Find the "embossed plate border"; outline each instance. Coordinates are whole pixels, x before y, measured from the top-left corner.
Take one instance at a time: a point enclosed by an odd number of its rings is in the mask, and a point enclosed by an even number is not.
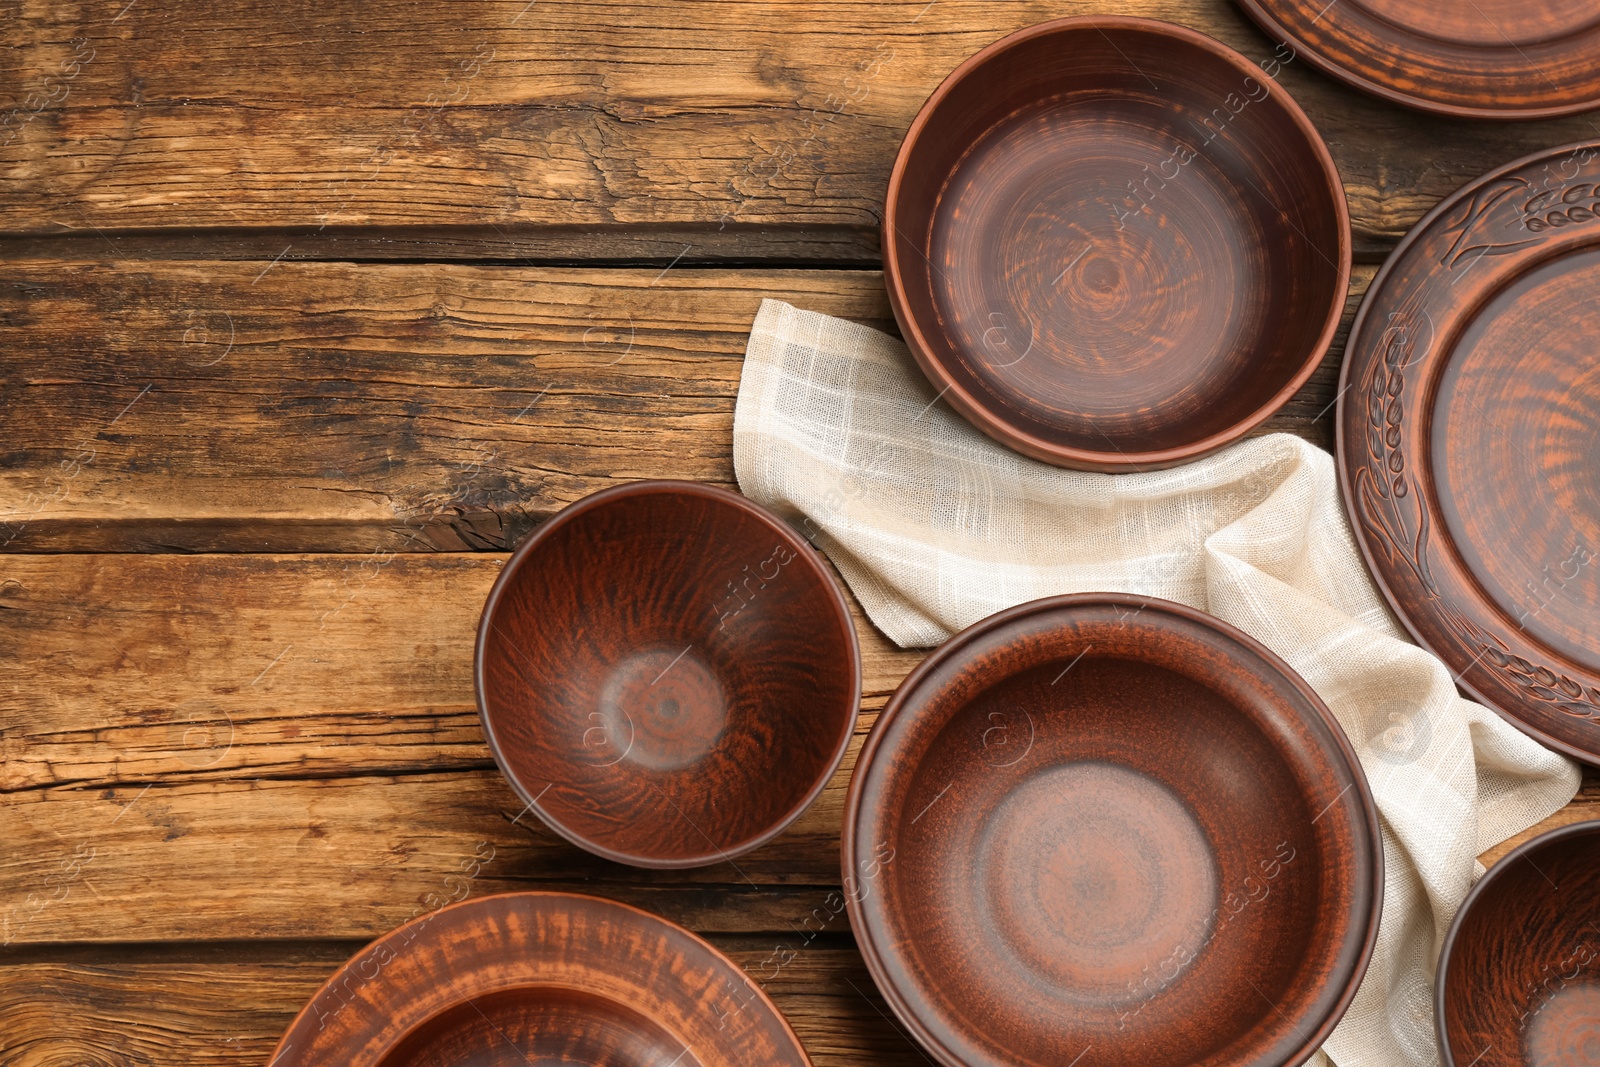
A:
[[[1593,21],[1573,27],[1550,26],[1544,40],[1519,44],[1509,39],[1491,44],[1456,41],[1383,18],[1360,3],[1293,0],[1235,0],[1241,10],[1267,34],[1328,75],[1376,97],[1417,110],[1452,117],[1506,121],[1552,118],[1600,109],[1600,80],[1595,77],[1592,55],[1598,31]]]
[[[1383,595],[1414,638],[1448,665],[1460,688],[1548,746],[1591,764],[1600,764],[1600,673],[1540,643],[1517,627],[1491,602],[1448,538],[1436,510],[1431,473],[1413,459],[1429,456],[1430,386],[1453,351],[1455,340],[1485,302],[1525,271],[1560,257],[1600,246],[1600,145],[1597,139],[1528,155],[1472,181],[1437,205],[1409,232],[1378,273],[1357,315],[1347,344],[1338,393],[1336,457],[1343,499],[1358,545]]]

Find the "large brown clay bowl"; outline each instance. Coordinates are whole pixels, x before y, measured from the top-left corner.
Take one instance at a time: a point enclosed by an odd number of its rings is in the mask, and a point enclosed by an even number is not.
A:
[[[882,232],[886,287],[908,348],[939,393],[981,430],[1024,454],[1062,466],[1105,471],[1152,469],[1188,461],[1233,441],[1264,421],[1305,383],[1328,349],[1345,302],[1351,252],[1343,186],[1323,141],[1285,90],[1244,57],[1201,33],[1151,19],[1093,15],[1045,23],[1014,33],[967,60],[931,95],[906,134],[890,178]]]
[[[1600,1063],[1600,821],[1585,821],[1545,833],[1512,850],[1473,887],[1447,934],[1437,971],[1436,1020],[1445,1067],[1587,1067]]]
[[[1096,1067],[1279,1067],[1304,1061],[1324,1041],[1353,996],[1374,944],[1381,905],[1382,851],[1372,802],[1356,756],[1324,705],[1299,677],[1260,643],[1204,614],[1172,603],[1116,593],[1043,599],[997,614],[951,639],[907,678],[878,720],[861,755],[848,799],[844,835],[846,898],[862,954],[889,1004],[935,1060],[953,1067],[1092,1064]]]
[[[775,837],[815,799],[838,766],[853,730],[861,688],[858,640],[843,596],[821,556],[785,523],[738,494],[696,483],[653,481],[628,484],[580,499],[543,525],[515,552],[489,595],[479,628],[475,679],[483,727],[498,765],[530,809],[566,839],[609,859],[649,867],[690,867],[733,858]]]
[[[574,894],[531,892],[497,895],[455,904],[420,917],[373,942],[340,968],[295,1018],[270,1062],[272,1067],[522,1067],[532,1064],[589,1064],[616,1067],[744,1067],[755,1064],[809,1067],[809,1060],[786,1021],[762,991],[730,960],[692,933],[649,913],[611,901]]]

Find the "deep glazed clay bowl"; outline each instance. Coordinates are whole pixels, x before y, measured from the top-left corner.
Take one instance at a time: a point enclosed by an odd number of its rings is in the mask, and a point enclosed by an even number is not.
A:
[[[843,595],[821,556],[785,523],[737,493],[694,483],[650,480],[604,490],[569,506],[541,527],[514,553],[488,597],[477,636],[476,683],[481,719],[495,760],[520,796],[554,831],[601,857],[646,867],[691,867],[734,857],[774,838],[815,799],[839,764],[853,730],[860,693],[860,649]]]
[[[1322,702],[1282,661],[1248,636],[1200,612],[1164,601],[1113,593],[1038,600],[997,614],[952,638],[906,679],[872,729],[851,785],[843,830],[846,899],[860,948],[888,1003],[935,1060],[953,1067],[1093,1063],[1095,1067],[1268,1067],[1302,1063],[1325,1040],[1352,998],[1373,948],[1381,906],[1382,851],[1373,805],[1356,756]]]
[[[1304,384],[1325,354],[1344,307],[1351,254],[1344,190],[1326,145],[1285,90],[1245,57],[1195,31],[1151,19],[1091,15],[1048,22],[1012,34],[965,61],[934,92],[911,125],[892,170],[882,228],[886,287],[905,342],[936,390],[979,429],[1022,453],[1062,466],[1107,471],[1153,469],[1191,460],[1240,437],[1269,417]]]
[[[530,891],[467,900],[424,915],[374,941],[339,969],[296,1017],[269,1063],[274,1067],[522,1067],[534,1064],[603,1064],[613,1067],[740,1067],[755,1064],[809,1067],[809,1060],[778,1009],[738,966],[691,932],[639,909],[594,897]]]
[[[1437,968],[1436,1022],[1446,1067],[1589,1067],[1600,1062],[1600,821],[1585,821],[1549,831],[1512,850],[1473,887],[1448,932]]]

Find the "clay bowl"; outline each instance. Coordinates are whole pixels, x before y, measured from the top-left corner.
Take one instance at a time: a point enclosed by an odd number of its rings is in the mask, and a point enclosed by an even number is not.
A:
[[[1382,852],[1372,801],[1353,749],[1318,697],[1281,660],[1247,636],[1195,609],[1121,593],[1041,599],[997,614],[950,639],[905,680],[876,724],[864,748],[848,796],[844,833],[846,899],[860,948],[886,1000],[932,1056],[946,1065],[1071,1064],[1091,1047],[1094,1067],[1299,1064],[1324,1041],[1353,996],[1374,945],[1381,904]]]
[[[1584,821],[1544,833],[1511,851],[1473,887],[1448,932],[1437,968],[1436,1021],[1445,1067],[1576,1067],[1600,1063],[1600,821]]]
[[[883,247],[886,288],[908,347],[936,390],[980,430],[1024,454],[1062,466],[1101,471],[1152,469],[1188,461],[1235,440],[1268,418],[1306,382],[1329,346],[1345,303],[1351,251],[1344,189],[1325,145],[1295,101],[1256,65],[1213,39],[1185,28],[1140,18],[1093,16],[1046,22],[1006,37],[964,62],[935,91],[912,123],[892,170],[884,216]]]
[[[819,554],[782,521],[738,494],[696,483],[646,480],[582,498],[545,523],[514,553],[488,597],[477,636],[476,685],[482,723],[497,763],[523,800],[548,826],[575,844],[612,860],[648,867],[690,867],[733,858],[774,838],[814,800],[838,766],[853,730],[861,688],[857,636],[841,591]]]
[[[738,966],[691,932],[639,909],[597,898],[572,894],[528,892],[497,895],[455,904],[422,916],[371,943],[341,968],[297,1015],[270,1062],[273,1067],[526,1067],[530,1064],[604,1064],[614,1067],[740,1067],[755,1063],[809,1067],[809,1060],[778,1009]]]

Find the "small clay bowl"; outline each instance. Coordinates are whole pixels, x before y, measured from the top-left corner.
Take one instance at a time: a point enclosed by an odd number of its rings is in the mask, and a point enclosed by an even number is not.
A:
[[[605,1064],[609,1067],[741,1067],[751,1064],[811,1067],[805,1052],[778,1009],[735,963],[693,933],[652,914],[616,902],[574,894],[525,891],[468,900],[427,913],[374,941],[339,969],[297,1015],[270,1061],[271,1067],[526,1067],[533,1064]]]
[[[1447,933],[1437,967],[1436,1023],[1445,1067],[1576,1067],[1600,1063],[1600,819],[1560,827],[1531,839],[1508,853],[1472,888]]]
[[[1089,15],[1043,23],[1007,36],[961,64],[928,99],[906,134],[889,181],[882,236],[886,288],[907,345],[935,389],[980,430],[1024,454],[1058,465],[1102,472],[1153,469],[1189,461],[1237,439],[1267,419],[1305,383],[1326,353],[1344,307],[1351,259],[1348,212],[1341,182],[1326,145],[1288,93],[1245,57],[1196,31],[1149,19]]]
[[[1308,686],[1262,644],[1201,612],[1168,602],[1118,594],[1088,594],[1035,601],[997,614],[950,639],[904,681],[873,728],[850,786],[843,831],[846,899],[861,952],[889,1004],[932,1056],[947,1066],[1071,1064],[1081,1056],[1098,1067],[1186,1067],[1191,1064],[1298,1065],[1326,1039],[1355,993],[1375,942],[1382,897],[1382,850],[1374,808],[1356,756],[1328,711]]]
[[[514,553],[488,597],[477,636],[476,687],[482,723],[496,761],[521,798],[553,830],[583,848],[612,860],[647,867],[691,867],[733,858],[774,838],[816,798],[839,764],[854,727],[861,692],[858,639],[841,591],[819,553],[785,523],[737,493],[689,482],[644,481],[608,489],[575,502],[543,525]]]

